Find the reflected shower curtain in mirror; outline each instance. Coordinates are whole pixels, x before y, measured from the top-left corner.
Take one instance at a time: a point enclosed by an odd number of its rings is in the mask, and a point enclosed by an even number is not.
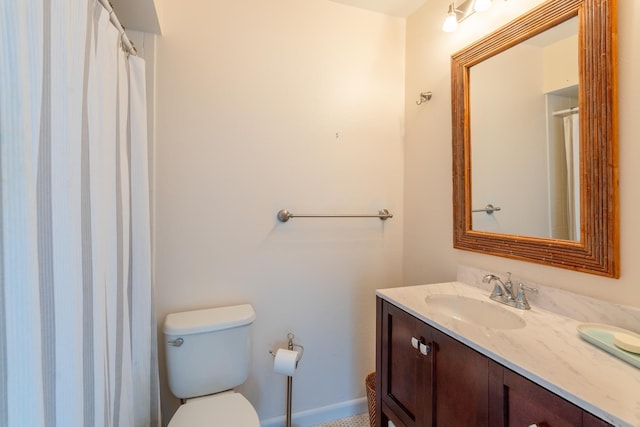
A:
[[[580,240],[580,197],[579,142],[579,113],[573,113],[563,117],[564,131],[565,153],[567,172],[567,221],[569,234],[568,240]]]
[[[0,426],[159,426],[159,401],[155,322],[151,281],[149,203],[144,60],[126,56],[120,47],[120,35],[109,21],[109,15],[96,0],[24,0],[0,2]]]

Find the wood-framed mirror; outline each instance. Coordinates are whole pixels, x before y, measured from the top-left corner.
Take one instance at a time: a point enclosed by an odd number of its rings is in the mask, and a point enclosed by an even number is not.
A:
[[[616,0],[549,0],[487,36],[454,54],[451,59],[452,85],[453,213],[454,248],[484,253],[615,278],[619,277],[618,145],[617,100],[617,13]],[[478,225],[477,215],[494,215],[494,222],[498,223],[506,210],[501,204],[516,206],[523,203],[506,199],[493,201],[501,210],[490,213],[483,211],[488,201],[473,191],[475,185],[480,186],[474,177],[473,151],[481,149],[474,144],[474,137],[479,142],[480,136],[472,131],[474,120],[479,122],[491,112],[491,106],[497,99],[471,102],[471,93],[479,73],[472,73],[472,68],[570,20],[577,21],[577,84],[575,90],[579,120],[574,121],[575,131],[580,135],[575,140],[576,158],[575,219],[573,235],[548,235],[490,228],[486,229]],[[527,175],[526,168],[519,168],[520,160],[496,160],[495,169],[504,168],[506,164],[516,165],[513,174],[521,170]],[[496,159],[506,146],[494,145],[492,149]],[[513,144],[518,138],[512,137],[505,140],[496,139],[498,144]],[[516,221],[529,222],[526,212],[517,216]],[[527,196],[530,189],[524,186],[517,191]],[[547,159],[550,150],[548,141],[539,141],[546,145]],[[521,135],[529,132],[525,129],[521,129]],[[551,116],[547,107],[547,121]]]

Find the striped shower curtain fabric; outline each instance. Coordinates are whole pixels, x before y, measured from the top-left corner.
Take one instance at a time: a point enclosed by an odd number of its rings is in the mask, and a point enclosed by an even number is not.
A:
[[[0,426],[159,426],[159,393],[150,250],[149,192],[146,123],[145,64],[141,58],[126,55],[120,47],[120,33],[110,24],[108,14],[96,0],[25,0],[0,2]]]

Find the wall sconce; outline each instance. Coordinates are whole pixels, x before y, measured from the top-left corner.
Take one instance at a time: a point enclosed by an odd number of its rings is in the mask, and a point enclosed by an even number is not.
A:
[[[492,4],[492,0],[465,0],[464,2],[457,6],[452,2],[449,6],[448,12],[442,27],[442,30],[446,32],[454,32],[457,28],[458,24],[476,12],[480,12],[488,10]]]
[[[442,29],[445,32],[452,32],[456,30],[458,25],[458,20],[456,11],[454,3],[449,4],[449,9],[447,15],[443,24]]]

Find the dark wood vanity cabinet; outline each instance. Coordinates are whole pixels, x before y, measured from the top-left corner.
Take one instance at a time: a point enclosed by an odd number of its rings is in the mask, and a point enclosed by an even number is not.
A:
[[[377,427],[387,427],[390,419],[396,427],[527,427],[535,423],[540,427],[604,427],[608,424],[569,402],[425,323],[392,304],[377,297],[376,384],[376,411]]]
[[[486,357],[433,328],[393,305],[378,299],[378,326],[377,391],[377,407],[382,409],[377,419],[383,421],[378,425],[386,427],[389,419],[398,427],[465,426],[488,426],[488,362]]]

